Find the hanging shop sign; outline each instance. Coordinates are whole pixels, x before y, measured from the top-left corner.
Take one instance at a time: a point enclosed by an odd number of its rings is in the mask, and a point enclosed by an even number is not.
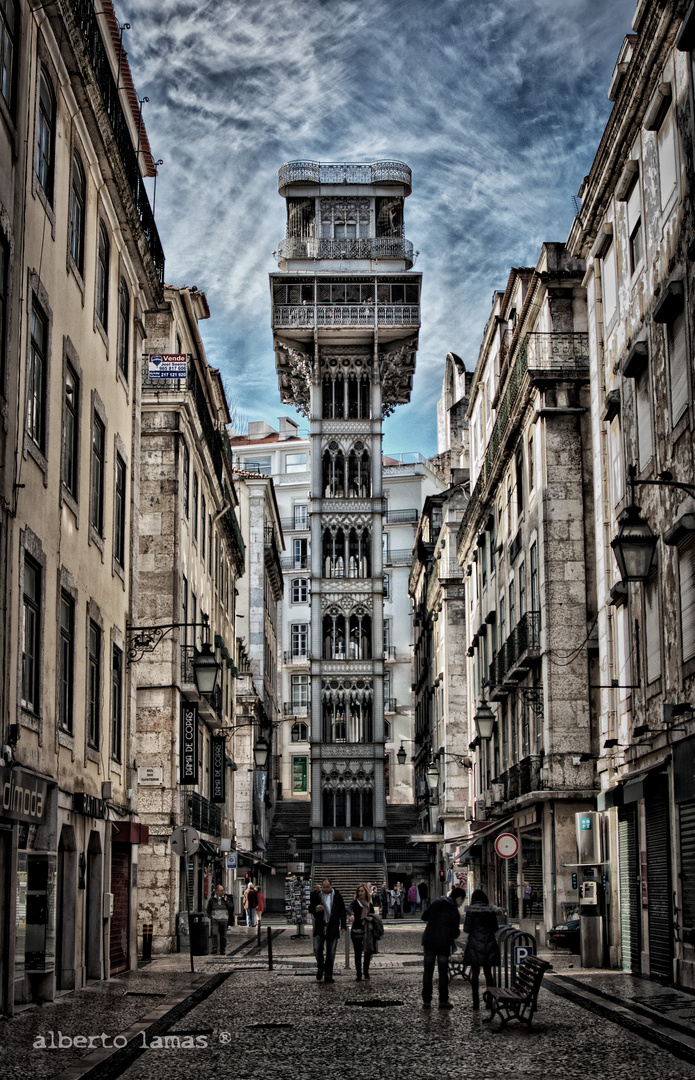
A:
[[[149,379],[187,379],[187,354],[149,354],[148,375]]]
[[[494,847],[497,854],[500,858],[507,859],[513,858],[518,854],[519,848],[519,840],[515,834],[506,832],[499,834],[494,841]]]
[[[211,742],[212,760],[211,795],[211,802],[216,803],[225,803],[225,741],[224,737],[213,737]]]
[[[184,785],[194,785],[198,783],[198,724],[197,707],[195,703],[182,702],[180,720],[180,757],[179,784]]]

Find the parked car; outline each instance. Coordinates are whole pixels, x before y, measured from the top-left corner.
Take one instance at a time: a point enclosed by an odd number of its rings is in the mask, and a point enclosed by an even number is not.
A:
[[[577,919],[567,921],[556,925],[547,933],[547,939],[550,944],[556,947],[569,949],[573,954],[579,954],[580,950],[580,921]]]

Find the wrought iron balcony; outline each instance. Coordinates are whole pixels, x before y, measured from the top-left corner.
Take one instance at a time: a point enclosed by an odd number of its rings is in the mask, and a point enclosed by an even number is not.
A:
[[[286,664],[308,665],[310,662],[310,655],[308,651],[300,651],[296,652],[292,651],[285,651],[283,654],[283,659]]]
[[[221,814],[219,806],[210,802],[207,798],[195,792],[189,792],[184,797],[184,809],[185,824],[215,837],[221,837]]]
[[[286,305],[273,305],[273,329],[291,329],[340,326],[371,328],[375,326],[420,326],[420,305],[382,304],[354,304]]]
[[[281,259],[305,259],[350,260],[357,259],[370,260],[383,258],[402,259],[413,265],[413,246],[411,242],[401,237],[379,237],[345,238],[338,239],[330,238],[308,237],[303,239],[291,237],[282,240],[278,247],[278,254]]]
[[[438,561],[439,573],[439,578],[453,578],[461,580],[463,577],[463,567],[458,563],[457,559],[450,557],[443,557]]]
[[[406,524],[413,524],[417,523],[419,516],[417,509],[395,509],[391,510],[386,510],[383,517],[383,523],[387,525]]]
[[[393,566],[396,565],[411,565],[413,558],[412,549],[393,549],[384,553],[384,564]]]
[[[306,570],[308,567],[308,557],[306,556],[299,557],[289,556],[280,557],[280,565],[283,570]]]
[[[292,716],[300,718],[306,718],[309,714],[309,704],[295,704],[291,702],[283,702],[283,712],[285,716]]]
[[[504,683],[514,679],[518,680],[534,662],[540,658],[540,612],[527,612],[520,619],[490,664],[488,671],[488,682],[495,700],[500,693],[504,697]]]
[[[308,516],[303,518],[299,518],[290,517],[281,519],[281,524],[283,532],[304,531],[309,531],[310,528]]]
[[[401,183],[407,187],[409,193],[412,186],[412,176],[410,168],[402,162],[389,160],[367,163],[325,163],[297,160],[285,164],[279,169],[278,182],[279,193],[283,192],[286,186],[293,183],[348,184]]]
[[[393,698],[386,698],[384,701],[384,707],[385,713],[390,714],[397,712],[397,699]]]
[[[542,755],[529,755],[510,766],[508,770],[493,779],[493,785],[499,784],[503,786],[504,792],[504,801],[507,802],[536,791],[541,790],[542,784],[541,777]]]

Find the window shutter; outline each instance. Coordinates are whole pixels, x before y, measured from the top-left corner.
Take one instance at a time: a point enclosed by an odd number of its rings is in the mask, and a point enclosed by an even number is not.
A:
[[[661,651],[658,592],[658,578],[654,575],[647,584],[645,591],[645,630],[646,648],[647,682],[651,683],[661,676]]]
[[[691,537],[679,550],[679,583],[681,620],[682,654],[684,662],[695,656],[695,537]]]
[[[676,424],[687,407],[688,401],[687,354],[685,317],[684,312],[680,311],[675,317],[672,322],[668,324],[668,342],[672,419],[672,427]]]
[[[651,407],[649,388],[649,373],[646,367],[635,382],[636,408],[638,432],[638,452],[640,469],[644,469],[652,455],[653,449]]]

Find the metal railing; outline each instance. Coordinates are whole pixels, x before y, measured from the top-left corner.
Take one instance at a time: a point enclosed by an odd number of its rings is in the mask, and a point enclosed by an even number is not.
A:
[[[308,556],[297,558],[290,556],[280,557],[280,565],[283,570],[306,570],[308,567]]]
[[[185,824],[213,836],[219,837],[221,833],[221,814],[219,806],[210,802],[207,798],[195,792],[191,792],[184,795],[184,812]]]
[[[309,715],[309,704],[295,704],[291,702],[283,702],[283,711],[284,715],[304,718]]]
[[[314,237],[298,238],[291,237],[282,240],[278,246],[278,254],[280,258],[343,259],[362,259],[399,258],[413,262],[413,246],[411,242],[401,237],[383,237],[343,238],[339,239]]]
[[[389,647],[383,649],[383,657],[384,661],[394,661],[397,659],[397,655],[395,647]]]
[[[141,173],[136,150],[133,146],[127,121],[122,108],[118,89],[114,80],[106,48],[102,39],[94,6],[91,0],[69,0],[101,96],[105,111],[108,116],[127,182],[130,188],[138,216],[160,284],[164,282],[164,254]]]
[[[181,645],[181,679],[182,683],[187,683],[196,685],[196,681],[193,666],[193,662],[196,651],[195,645]]]
[[[541,790],[542,786],[541,775],[542,755],[528,755],[512,765],[492,780],[493,785],[502,785],[504,792],[503,802],[508,802],[527,794]]]
[[[298,519],[291,517],[281,519],[281,524],[283,532],[303,531],[309,531],[310,527],[308,516],[307,517]]]
[[[452,578],[463,579],[463,568],[454,557],[442,557],[439,561],[439,578]]]
[[[385,510],[383,518],[383,523],[387,525],[417,523],[419,519],[419,514],[417,509],[394,509],[392,510]]]
[[[420,305],[376,304],[321,304],[319,305],[273,305],[273,328],[278,329],[289,329],[303,327],[311,328],[315,326],[340,326],[373,327],[376,323],[380,325],[407,326],[420,326]]]
[[[297,160],[285,164],[279,169],[278,178],[279,191],[290,183],[303,182],[329,184],[370,184],[382,182],[391,182],[402,183],[410,189],[412,185],[412,176],[410,168],[403,162],[388,160],[369,163],[326,163]]]
[[[502,685],[509,674],[525,659],[532,659],[540,650],[540,637],[541,619],[540,612],[527,612],[520,619],[489,665],[488,672],[488,679],[490,687],[498,687]]]
[[[397,712],[397,699],[393,698],[385,698],[384,703],[384,711],[388,714]]]
[[[305,665],[310,662],[310,653],[306,651],[295,652],[291,651],[285,651],[283,654],[284,663],[289,664],[300,664]]]
[[[394,549],[384,553],[384,565],[411,565],[413,558],[412,549]]]

